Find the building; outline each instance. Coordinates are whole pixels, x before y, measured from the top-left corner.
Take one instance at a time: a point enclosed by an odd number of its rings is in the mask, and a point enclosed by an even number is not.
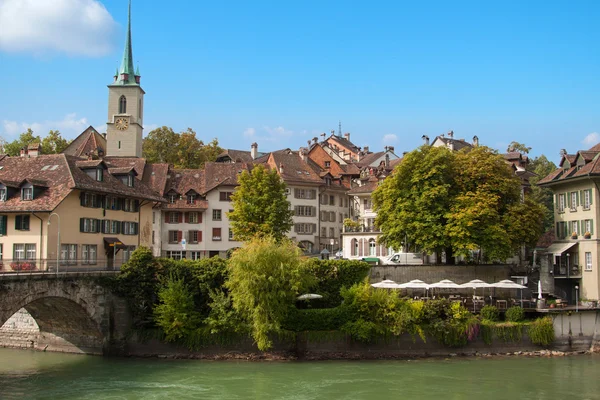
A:
[[[89,160],[61,154],[55,155],[35,155],[27,154],[20,157],[4,157],[0,162],[0,258],[3,270],[23,270],[56,268],[56,260],[60,255],[60,268],[118,267],[128,259],[134,249],[141,245],[149,246],[151,238],[151,210],[154,203],[163,201],[139,179],[134,169],[114,167],[101,160]]]
[[[567,154],[566,150],[561,151],[561,160],[558,169],[539,181],[538,185],[550,188],[554,194],[555,241],[543,252],[538,255],[541,265],[541,274],[549,275],[551,284],[547,292],[566,299],[572,304],[577,297],[598,300],[600,296],[600,284],[598,262],[600,255],[600,242],[598,236],[598,221],[600,208],[598,204],[600,177],[600,143],[587,150],[581,150],[574,154]]]

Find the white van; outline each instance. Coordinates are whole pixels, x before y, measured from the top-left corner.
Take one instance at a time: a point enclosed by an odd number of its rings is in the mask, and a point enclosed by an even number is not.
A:
[[[387,257],[388,258],[381,259],[381,265],[419,265],[423,264],[422,253],[394,253]]]

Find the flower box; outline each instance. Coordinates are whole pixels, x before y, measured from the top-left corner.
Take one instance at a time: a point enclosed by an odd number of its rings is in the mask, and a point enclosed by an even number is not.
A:
[[[584,237],[586,239],[590,239],[591,237],[591,233],[589,232],[585,232]]]
[[[31,271],[36,269],[35,263],[26,261],[22,261],[24,262],[13,262],[9,265],[13,271]]]

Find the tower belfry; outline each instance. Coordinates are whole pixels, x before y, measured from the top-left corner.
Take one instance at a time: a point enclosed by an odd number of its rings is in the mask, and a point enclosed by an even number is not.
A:
[[[145,92],[140,86],[141,76],[138,70],[134,70],[131,28],[131,0],[129,2],[127,31],[123,56],[120,67],[116,72],[113,82],[109,85],[107,136],[107,156],[136,157],[142,157],[143,109],[144,103],[143,99]]]

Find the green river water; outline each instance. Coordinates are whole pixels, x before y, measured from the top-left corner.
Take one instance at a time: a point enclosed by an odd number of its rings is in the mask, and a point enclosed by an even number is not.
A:
[[[526,358],[522,357],[453,359],[449,360],[437,359],[409,361],[251,362],[218,362],[185,360],[119,359],[4,349],[0,349],[0,399],[262,399],[482,399],[486,400],[501,399],[536,400],[559,399],[600,399],[600,356],[585,355],[560,358]]]

